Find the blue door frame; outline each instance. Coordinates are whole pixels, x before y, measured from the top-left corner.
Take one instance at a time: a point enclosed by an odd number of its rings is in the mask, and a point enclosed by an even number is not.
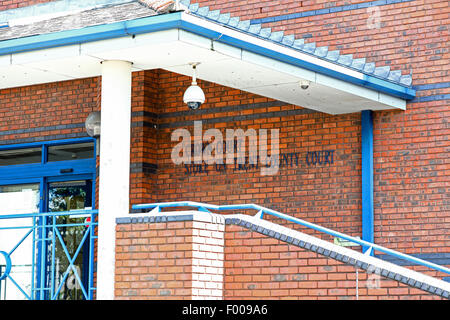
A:
[[[42,155],[40,163],[21,165],[13,165],[0,167],[0,186],[5,185],[30,184],[39,184],[40,188],[40,192],[39,213],[49,212],[48,203],[48,184],[52,182],[62,182],[80,180],[92,180],[92,204],[95,205],[96,175],[96,139],[90,138],[80,138],[78,139],[72,139],[53,141],[48,141],[33,143],[0,146],[0,151],[36,147],[42,147]],[[49,146],[76,144],[87,142],[94,142],[94,158],[89,159],[47,162],[47,150]],[[35,256],[36,262],[37,270],[43,270],[43,264],[46,265],[45,248],[40,245]],[[32,281],[41,282],[43,274],[38,272]],[[44,299],[37,289],[35,299]],[[45,228],[40,228],[38,239],[41,239],[46,236],[40,233]],[[40,223],[44,223],[44,219],[40,219]]]

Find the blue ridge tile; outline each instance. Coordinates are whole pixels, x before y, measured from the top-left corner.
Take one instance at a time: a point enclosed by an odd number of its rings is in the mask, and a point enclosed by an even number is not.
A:
[[[412,76],[410,75],[403,75],[402,77],[401,75],[399,82],[404,85],[409,86],[412,84]]]
[[[365,58],[361,58],[357,59],[354,59],[351,66],[352,67],[359,70],[363,70],[365,63]]]
[[[311,54],[314,53],[314,52],[316,48],[315,43],[308,43],[304,44],[304,45],[302,50],[306,52],[311,53]]]
[[[259,34],[260,36],[265,38],[269,38],[271,34],[271,28],[265,28],[261,29],[261,30]]]
[[[199,4],[197,3],[193,3],[195,4],[191,4],[189,7],[189,10],[194,13],[196,13],[199,9]]]
[[[272,32],[272,34],[270,36],[270,40],[277,42],[279,42],[283,39],[284,33],[283,31],[280,31],[276,32]]]
[[[395,81],[393,82],[398,82],[400,80],[401,74],[401,70],[394,70],[396,71],[391,71],[388,76],[388,80]]]
[[[259,36],[265,38],[271,37],[270,36],[271,32],[272,34],[272,29],[270,28],[262,28],[260,32],[259,31]]]
[[[337,61],[339,63],[344,65],[349,66],[352,64],[353,60],[353,56],[351,55],[341,55]]]
[[[325,58],[331,61],[336,61],[338,60],[340,55],[339,52],[340,51],[335,50],[333,51],[328,51],[328,52]]]
[[[249,29],[248,32],[255,34],[259,34],[259,33],[261,29],[261,24],[252,24]]]
[[[302,49],[304,45],[304,39],[296,39],[293,44],[293,47],[297,49],[302,50]]]
[[[314,55],[321,57],[325,57],[327,55],[328,51],[328,46],[324,46],[316,48],[315,53],[314,51]]]
[[[295,36],[293,35],[285,35],[282,40],[282,44],[289,46],[292,46],[293,42],[294,44]]]
[[[231,17],[228,23],[229,26],[233,27],[237,27],[237,26],[239,23],[240,19],[237,17],[233,17],[232,19]]]
[[[250,25],[250,20],[246,20],[244,21],[240,21],[238,25],[237,24],[237,28],[241,30],[246,31],[249,29]]]
[[[228,24],[230,20],[230,14],[228,13],[226,14],[221,14],[219,17],[218,22],[224,24]]]
[[[388,76],[390,71],[390,67],[388,66],[379,66],[381,67],[376,67],[373,74],[376,76],[384,78]]]
[[[369,73],[370,74],[374,72],[375,68],[375,63],[371,62],[372,63],[366,63],[363,70],[365,73]]]
[[[181,4],[187,7],[191,6],[190,5],[190,0],[181,0],[180,3]]]
[[[197,14],[205,17],[208,15],[209,11],[209,7],[201,7],[197,10]]]
[[[210,11],[207,16],[207,18],[211,19],[212,20],[218,20],[218,19],[220,15],[220,10],[213,10],[215,11]]]

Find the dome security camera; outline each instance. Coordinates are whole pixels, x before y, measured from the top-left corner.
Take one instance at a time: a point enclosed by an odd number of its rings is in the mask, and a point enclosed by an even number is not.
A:
[[[303,80],[299,82],[300,87],[304,90],[308,89],[310,84],[310,81],[304,80]]]
[[[200,63],[192,63],[193,68],[194,72],[191,85],[185,92],[183,96],[183,100],[188,106],[191,110],[194,110],[199,109],[201,105],[205,102],[205,96],[203,90],[197,85],[196,78],[196,66]]]
[[[205,101],[205,96],[201,88],[197,85],[193,83],[185,92],[183,98],[184,103],[186,103],[190,109],[195,110],[199,108]]]

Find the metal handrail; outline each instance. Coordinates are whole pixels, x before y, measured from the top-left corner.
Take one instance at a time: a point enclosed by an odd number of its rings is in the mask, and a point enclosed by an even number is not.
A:
[[[38,213],[34,213],[14,214],[4,215],[0,214],[0,220],[3,219],[19,219],[24,218],[43,217],[45,216],[50,217],[55,216],[76,215],[85,215],[98,214],[98,210],[72,210],[70,211],[52,212]]]
[[[8,278],[26,298],[30,300],[37,297],[41,299],[45,296],[44,292],[48,291],[51,299],[55,299],[61,290],[61,284],[64,283],[71,270],[73,270],[75,276],[86,299],[93,299],[93,291],[97,288],[93,287],[94,254],[93,241],[97,238],[94,230],[98,223],[95,218],[98,214],[98,210],[74,210],[70,211],[37,213],[13,214],[0,215],[0,220],[32,218],[31,225],[23,226],[0,226],[0,231],[5,230],[30,229],[20,241],[8,252],[0,251],[6,260],[10,268],[1,274],[2,278]],[[54,254],[56,238],[61,245],[68,260],[69,265],[59,286],[56,290],[53,287],[53,278],[54,266],[52,261],[52,283],[48,289],[42,282],[45,267],[41,266],[40,271],[35,269],[36,262],[35,259],[35,246],[41,246],[41,252],[46,241],[52,241],[52,257]],[[28,295],[10,274],[11,268],[11,263],[10,256],[23,242],[23,241],[32,234],[33,241],[32,256],[31,295]],[[62,226],[67,227],[85,226],[87,228],[82,240],[73,256],[71,257],[57,228]],[[89,260],[89,278],[86,288],[81,284],[81,280],[74,267],[73,264],[81,249],[81,247],[87,239],[89,233],[90,237]],[[65,223],[67,224],[56,223],[56,218],[62,216],[73,216],[76,218],[90,217],[90,221],[75,223]],[[53,229],[52,238],[42,237],[42,230]],[[37,276],[41,275],[41,283],[39,287],[35,288],[35,271]],[[47,218],[53,222],[42,222],[41,218]],[[41,244],[36,244],[41,241]]]
[[[368,248],[365,253],[370,252],[370,250],[376,250],[395,257],[419,264],[444,273],[450,274],[450,269],[446,267],[409,255],[354,237],[330,229],[281,213],[277,211],[260,206],[256,204],[217,205],[188,201],[181,201],[177,202],[167,202],[146,204],[132,205],[133,210],[154,209],[150,212],[160,212],[162,208],[185,207],[192,207],[197,208],[201,211],[205,211],[214,210],[218,211],[233,210],[246,210],[251,209],[256,210],[259,212],[254,216],[263,219],[265,214],[280,218],[316,230],[351,242]]]

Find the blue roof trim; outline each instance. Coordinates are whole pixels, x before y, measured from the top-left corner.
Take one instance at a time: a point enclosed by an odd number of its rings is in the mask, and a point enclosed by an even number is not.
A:
[[[237,38],[231,37],[186,21],[182,19],[182,11],[168,14],[159,15],[116,23],[94,26],[75,30],[71,30],[16,39],[0,41],[0,55],[36,50],[114,38],[137,34],[178,28],[211,38],[221,42],[300,67],[365,87],[386,93],[390,95],[409,100],[415,98],[415,90],[404,86],[366,74],[362,80],[319,65],[301,60],[265,47],[252,44]],[[304,46],[301,38],[293,42],[293,48]],[[317,50],[309,43],[309,50]],[[267,28],[261,30],[267,36]],[[241,24],[244,29],[250,24]],[[289,37],[289,42],[293,39]],[[344,59],[349,59],[344,55]]]

